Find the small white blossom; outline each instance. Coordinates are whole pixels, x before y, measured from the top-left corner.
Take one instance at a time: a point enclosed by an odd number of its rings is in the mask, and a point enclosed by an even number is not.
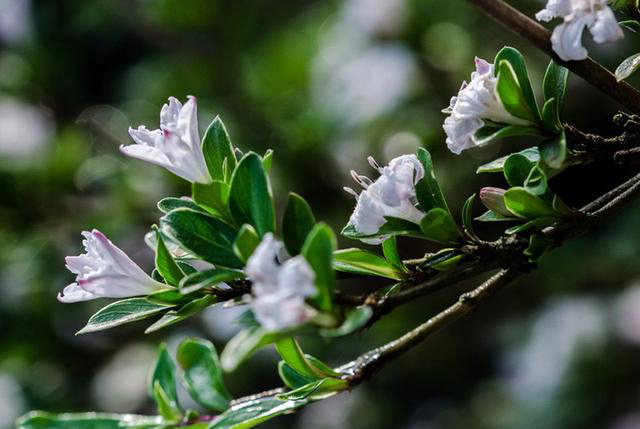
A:
[[[310,266],[303,256],[299,255],[280,263],[277,256],[282,254],[283,244],[275,239],[272,233],[267,233],[247,262],[245,270],[247,276],[253,281],[251,307],[259,323],[268,331],[277,331],[295,327],[302,324],[312,317],[314,313],[305,303],[305,298],[314,295],[317,291],[314,284],[315,274]]]
[[[140,126],[136,129],[129,128],[129,133],[136,144],[119,147],[126,155],[136,158],[161,166],[190,182],[206,184],[212,182],[202,150],[197,121],[197,106],[195,97],[190,96],[187,102],[183,105],[172,96],[160,111],[160,129],[149,130],[144,126]]]
[[[424,169],[415,155],[404,155],[393,159],[388,166],[380,167],[373,158],[369,156],[369,162],[380,174],[379,178],[374,181],[365,176],[359,175],[352,170],[352,177],[365,189],[359,194],[350,188],[344,188],[356,197],[357,203],[349,222],[359,234],[372,235],[377,233],[382,225],[386,222],[385,216],[401,218],[418,224],[425,214],[416,208],[416,200],[415,184],[424,177]],[[365,240],[371,243],[380,243],[383,238]]]
[[[623,37],[623,32],[606,0],[549,0],[545,8],[536,14],[536,18],[540,21],[549,21],[555,18],[563,18],[564,22],[554,28],[551,39],[553,49],[560,58],[566,61],[575,60],[584,60],[589,54],[582,44],[582,35],[585,28],[589,29],[596,43],[610,42]]]
[[[451,98],[450,106],[442,111],[450,115],[445,119],[443,127],[447,136],[446,143],[449,149],[455,154],[459,154],[465,150],[480,146],[473,135],[485,125],[484,121],[489,120],[497,123],[513,125],[528,125],[529,121],[515,117],[506,110],[497,93],[497,79],[494,75],[494,66],[485,60],[475,57],[476,70],[472,72],[470,82],[463,82],[458,94]]]
[[[90,300],[104,297],[111,298],[120,298],[147,295],[157,290],[163,289],[165,286],[150,277],[120,249],[113,244],[106,236],[96,229],[90,232],[86,231],[82,233],[84,237],[83,243],[86,253],[76,256],[70,256],[65,258],[66,266],[72,273],[77,275],[76,282],[69,284],[58,296],[59,301],[69,303]]]

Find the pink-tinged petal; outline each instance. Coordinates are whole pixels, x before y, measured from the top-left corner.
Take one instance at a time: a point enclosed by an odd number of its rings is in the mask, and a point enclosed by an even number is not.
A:
[[[277,260],[277,255],[282,244],[275,240],[274,234],[266,233],[261,242],[249,258],[246,265],[245,271],[247,275],[256,283],[257,287],[253,292],[264,293],[269,293],[277,288],[279,267]]]
[[[64,288],[63,292],[59,293],[57,297],[58,301],[65,303],[72,303],[86,301],[98,298],[98,297],[89,292],[85,290],[76,283],[72,283]]]
[[[178,116],[182,106],[181,102],[174,97],[169,97],[168,103],[164,104],[161,110],[160,115],[160,123],[162,128],[176,128],[178,121]]]
[[[493,68],[492,64],[491,64],[485,60],[475,56],[475,60],[476,72],[480,74],[484,74],[492,72],[492,68]]]
[[[256,318],[263,328],[268,331],[280,331],[300,326],[312,317],[314,312],[305,305],[304,298],[299,296],[283,299],[273,296],[265,296],[257,298],[251,302],[251,306]]]
[[[135,143],[143,145],[155,146],[157,140],[161,134],[161,130],[149,130],[144,126],[140,126],[136,129],[130,127],[128,131],[129,135],[131,136]]]
[[[623,32],[612,10],[608,6],[604,6],[604,8],[596,12],[595,23],[590,27],[590,31],[596,43],[600,43],[611,42],[621,38],[624,36]]]
[[[363,191],[359,196],[358,201],[350,219],[349,223],[354,226],[355,230],[359,233],[365,235],[371,235],[377,233],[382,225],[387,221],[384,218],[384,209],[368,191]]]
[[[155,147],[144,144],[134,144],[132,145],[121,145],[119,150],[125,154],[125,155],[151,163],[165,168],[169,168],[172,165],[166,155],[159,149]]]
[[[127,274],[112,273],[98,274],[91,275],[85,278],[77,278],[78,285],[84,290],[97,297],[116,298],[120,298],[140,296],[144,296],[156,291],[162,289],[162,284],[153,282],[143,282],[136,278],[125,275]]]
[[[82,274],[89,270],[94,271],[99,269],[101,265],[99,261],[85,254],[77,256],[69,256],[65,258],[66,268],[71,272],[75,274]]]
[[[182,138],[188,143],[193,150],[201,153],[197,116],[197,102],[195,96],[189,96],[187,101],[180,111],[178,118],[178,129],[180,130]]]
[[[584,60],[589,54],[582,44],[582,34],[590,19],[590,15],[585,15],[556,26],[552,34],[551,40],[553,49],[560,58],[565,61],[578,60]]]
[[[315,274],[309,264],[303,256],[299,255],[288,260],[282,265],[278,274],[278,283],[283,294],[291,296],[297,295],[306,296],[312,296],[318,292],[314,284]]]
[[[112,259],[115,264],[119,267],[121,272],[130,276],[138,279],[142,282],[149,282],[150,284],[157,283],[149,276],[132,260],[129,257],[126,253],[113,244],[105,235],[95,228],[91,233],[91,234],[99,245],[102,252],[108,254]]]

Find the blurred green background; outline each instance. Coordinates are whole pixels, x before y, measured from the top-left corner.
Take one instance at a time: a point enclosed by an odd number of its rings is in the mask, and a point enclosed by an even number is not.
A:
[[[349,169],[372,175],[365,158],[372,153],[380,163],[424,145],[432,152],[439,178],[456,213],[469,195],[485,185],[504,185],[500,176],[473,174],[481,162],[532,142],[513,141],[456,157],[445,149],[441,110],[472,70],[474,55],[490,59],[507,43],[525,53],[537,93],[548,59],[461,0],[349,0],[345,1],[279,0],[0,0],[0,428],[12,428],[14,419],[28,410],[154,412],[144,385],[158,343],[165,339],[172,348],[186,335],[204,336],[221,347],[236,330],[234,309],[210,309],[201,316],[150,336],[143,335],[144,322],[105,332],[77,337],[73,335],[105,301],[68,305],[58,303],[54,297],[73,277],[64,268],[63,257],[81,253],[80,231],[97,226],[146,269],[154,258],[142,238],[159,216],[154,203],[164,196],[187,195],[189,186],[160,168],[121,156],[117,146],[128,142],[127,127],[143,124],[156,128],[160,106],[170,97],[198,96],[202,129],[219,113],[237,146],[244,150],[276,150],[272,176],[279,212],[289,190],[307,197],[318,217],[340,230],[355,203],[341,188],[352,185]],[[640,205],[635,203],[608,224],[546,256],[537,271],[525,277],[484,308],[394,362],[360,388],[264,425],[273,428],[326,429],[587,428],[640,429]],[[470,282],[402,307],[367,331],[330,343],[302,338],[308,351],[336,365],[417,325],[474,284]],[[619,106],[573,75],[570,81],[566,119],[584,130],[610,135],[609,119]],[[608,166],[593,166],[561,174],[551,182],[554,189],[576,207],[624,179],[632,172]],[[275,353],[265,349],[226,379],[236,397],[278,385]],[[638,49],[640,39],[629,33],[616,45],[589,46],[592,54],[610,68]],[[415,257],[433,248],[409,239],[400,241],[406,257]],[[543,1],[512,1],[530,16],[543,6]],[[344,290],[365,290],[376,286],[342,282]],[[500,230],[480,227],[484,238],[496,237]],[[343,248],[357,244],[341,238]]]

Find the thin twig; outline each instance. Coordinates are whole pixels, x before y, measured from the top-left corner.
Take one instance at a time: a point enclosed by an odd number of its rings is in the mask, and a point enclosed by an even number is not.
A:
[[[342,367],[338,368],[339,372],[345,373],[351,385],[357,384],[369,377],[374,371],[386,363],[403,354],[454,321],[473,311],[481,304],[494,295],[522,273],[516,265],[500,271],[472,291],[461,295],[458,301],[424,323],[395,340],[368,352]]]
[[[551,33],[540,24],[501,0],[467,0],[482,10],[489,16],[507,28],[525,38],[538,48],[543,51],[559,64],[567,68],[620,103],[634,113],[640,114],[640,92],[625,82],[618,82],[612,73],[590,58],[580,61],[564,61],[559,58],[552,49],[550,39]]]

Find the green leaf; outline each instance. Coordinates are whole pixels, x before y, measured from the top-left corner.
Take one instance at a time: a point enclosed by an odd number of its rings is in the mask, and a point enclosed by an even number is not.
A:
[[[262,162],[264,169],[267,174],[269,174],[271,170],[274,152],[273,150],[269,149],[263,154],[262,158]]]
[[[458,266],[464,257],[461,253],[451,257],[438,263],[432,265],[431,268],[432,268],[438,271],[446,271]]]
[[[505,234],[509,235],[514,234],[521,233],[527,231],[531,229],[541,230],[545,227],[551,225],[557,221],[557,217],[540,217],[529,221],[523,224],[513,226],[505,230]]]
[[[430,255],[426,261],[420,265],[423,267],[435,269],[439,271],[443,271],[457,264],[461,258],[457,258],[460,256],[463,256],[458,249],[452,248],[446,248],[440,250],[434,254]]]
[[[185,249],[206,261],[217,265],[234,268],[241,268],[245,265],[235,254],[232,249],[236,234],[236,230],[224,222],[199,212],[185,208],[179,208],[168,213],[160,219],[162,233],[178,243]]]
[[[416,196],[421,209],[426,212],[433,208],[441,208],[449,211],[445,198],[438,183],[436,178],[430,153],[425,148],[419,148],[417,152],[417,157],[424,168],[424,177],[416,183]]]
[[[176,368],[175,364],[168,352],[165,344],[160,344],[155,366],[151,376],[149,387],[149,392],[153,395],[157,383],[165,393],[168,399],[177,407],[178,402],[176,386],[176,377],[175,379]]]
[[[545,127],[549,132],[554,133],[558,133],[563,130],[564,127],[561,121],[558,103],[555,98],[551,98],[545,102],[542,112],[542,121]]]
[[[356,274],[379,276],[397,280],[401,280],[404,276],[396,267],[384,258],[370,251],[354,248],[342,249],[334,252],[334,268],[339,271]]]
[[[203,406],[216,411],[223,411],[228,408],[232,398],[224,384],[218,355],[212,343],[204,339],[192,338],[187,338],[179,345],[177,353],[177,361],[184,373],[183,378],[187,389],[193,399]]]
[[[559,169],[562,167],[567,155],[567,145],[564,131],[558,135],[541,143],[539,148],[542,159],[545,163],[545,164],[554,169]]]
[[[146,297],[150,302],[160,304],[177,306],[188,302],[197,297],[195,294],[187,295],[183,293],[177,288],[171,287],[172,288],[157,291],[150,294]]]
[[[186,275],[190,275],[198,271],[190,265],[186,263],[181,261],[177,261],[177,263],[180,268],[185,274]]]
[[[319,332],[323,337],[330,338],[334,338],[348,335],[365,327],[373,315],[373,310],[367,304],[353,308],[347,315],[344,321],[339,327],[332,329],[324,329]]]
[[[315,283],[318,293],[314,298],[314,302],[318,309],[322,311],[331,312],[333,308],[333,298],[335,287],[335,273],[333,267],[333,254],[337,247],[335,235],[328,225],[319,222],[311,231],[308,235],[304,243],[301,253],[305,258],[315,272]]]
[[[622,61],[615,71],[616,80],[619,82],[627,78],[628,77],[640,68],[640,53],[637,53],[628,57]]]
[[[307,357],[302,350],[299,344],[295,338],[290,336],[281,339],[275,342],[275,346],[278,353],[287,364],[296,372],[305,377],[315,379],[321,379],[327,377],[337,377],[340,375],[332,370],[326,371],[327,366],[323,364],[321,369],[314,365]]]
[[[305,400],[293,400],[283,401],[272,397],[243,402],[232,407],[216,418],[207,429],[249,429],[265,421],[282,414],[291,412],[297,408],[301,407],[308,402]]]
[[[290,255],[296,255],[300,253],[306,238],[315,225],[316,221],[311,209],[307,202],[300,196],[294,193],[290,193],[288,199],[282,222],[282,229],[283,237],[286,248]]]
[[[325,378],[323,379],[314,381],[308,384],[291,391],[278,395],[278,399],[285,400],[303,400],[307,399],[318,400],[327,398],[334,395],[343,390],[347,389],[349,385],[346,380],[331,378]]]
[[[242,261],[246,262],[260,243],[260,239],[254,228],[248,224],[244,224],[239,231],[235,241],[233,245],[233,249],[235,253]]]
[[[260,156],[253,152],[248,152],[240,161],[235,170],[231,179],[231,185],[229,201],[229,207],[234,218],[238,224],[251,224],[261,237],[266,233],[275,231],[274,216],[274,210],[270,185],[262,163]]]
[[[521,221],[521,219],[516,217],[510,217],[504,216],[498,213],[489,210],[480,216],[475,218],[477,221],[486,222],[495,222],[516,221]]]
[[[550,195],[549,191],[548,193],[547,177],[544,171],[536,164],[531,170],[527,178],[524,183],[524,188],[529,192],[534,195],[539,196],[543,198]]]
[[[572,214],[573,213],[571,209],[562,200],[558,195],[554,195],[552,202],[552,206],[555,212],[563,216],[568,216]]]
[[[497,53],[493,64],[499,67],[494,71],[499,78],[500,68],[500,64],[504,61],[508,62],[514,74],[529,112],[529,116],[535,121],[540,118],[537,104],[531,85],[525,61],[523,56],[517,49],[510,47],[505,47]]]
[[[158,272],[167,283],[174,286],[178,285],[180,281],[185,275],[175,261],[166,246],[159,230],[156,230],[156,239],[157,247],[156,245],[155,267]]]
[[[508,125],[492,124],[484,126],[474,133],[474,139],[477,145],[481,146],[487,144],[495,139],[502,138],[522,136],[540,136],[544,133],[538,128],[531,126]]]
[[[316,377],[306,377],[300,374],[294,370],[284,361],[280,361],[278,365],[278,373],[280,377],[286,386],[292,389],[296,389],[312,382],[318,378]]]
[[[549,240],[545,235],[539,234],[532,234],[529,239],[529,244],[526,250],[524,251],[524,255],[529,256],[529,262],[535,262],[539,260],[550,245],[551,244]]]
[[[176,403],[168,394],[162,386],[160,382],[157,379],[153,384],[152,395],[156,403],[158,412],[166,422],[178,422],[183,417]]]
[[[635,33],[640,33],[640,23],[636,20],[625,20],[625,21],[618,22],[621,26]]]
[[[506,179],[511,186],[523,186],[532,169],[535,165],[535,163],[531,162],[528,158],[521,154],[516,153],[509,156],[504,163],[503,172]]]
[[[221,119],[217,115],[204,133],[202,144],[202,148],[207,166],[210,174],[214,180],[227,181],[229,177],[225,177],[223,165],[226,161],[226,170],[231,173],[236,165],[236,161],[233,147],[226,129]]]
[[[157,321],[150,326],[145,331],[146,334],[151,333],[183,320],[200,312],[204,309],[217,302],[217,297],[210,295],[205,295],[204,297],[198,298],[187,303],[177,310],[171,310],[166,313]]]
[[[199,205],[205,208],[210,213],[227,222],[234,223],[227,205],[228,203],[230,188],[228,183],[219,180],[215,180],[209,184],[204,184],[194,183],[192,186],[192,196],[194,201]]]
[[[559,65],[552,60],[548,66],[543,81],[543,92],[545,103],[552,99],[556,100],[557,110],[559,118],[562,119],[562,114],[568,77],[568,69]]]
[[[396,235],[409,236],[421,238],[425,238],[424,237],[418,224],[402,219],[388,216],[385,216],[386,222],[379,230],[377,234],[367,235],[358,233],[352,225],[345,226],[341,232],[341,234],[350,238],[361,239],[376,239],[380,237],[384,237]]]
[[[245,277],[243,272],[241,271],[219,268],[215,268],[192,273],[183,279],[180,284],[180,292],[184,295],[191,293],[206,287],[213,287],[223,282],[227,282],[243,278]]]
[[[168,197],[161,200],[157,203],[157,207],[161,212],[166,214],[172,210],[179,208],[189,208],[193,210],[200,211],[206,214],[206,211],[204,210],[190,199],[172,197]]]
[[[473,213],[472,215],[473,208],[473,204],[475,201],[476,195],[475,193],[468,198],[463,206],[462,213],[462,222],[465,229],[467,233],[472,237],[477,237],[473,225]]]
[[[270,333],[260,327],[256,327],[241,331],[232,338],[226,345],[221,354],[220,359],[223,370],[227,372],[232,372],[245,360],[252,354],[262,346],[272,343],[277,337],[277,335]]]
[[[459,244],[463,237],[458,226],[453,219],[451,215],[447,210],[440,208],[434,208],[429,211],[421,221],[421,228],[423,233],[428,239],[447,244]]]
[[[123,427],[148,428],[163,424],[161,416],[146,416],[131,414],[118,414],[89,412],[85,413],[65,413],[57,414],[40,411],[33,411],[21,417],[16,422],[16,429],[120,429]]]
[[[533,219],[541,217],[554,217],[555,213],[550,203],[543,200],[539,197],[532,194],[522,187],[514,187],[506,191],[505,196],[505,204],[510,211],[516,216],[527,219]]]
[[[384,256],[395,268],[402,272],[408,272],[408,270],[404,264],[398,250],[397,245],[397,241],[396,236],[391,236],[382,243],[382,248]]]
[[[503,60],[496,64],[498,71],[497,75],[498,79],[496,90],[501,101],[507,111],[516,117],[532,121],[536,121],[537,117],[533,114],[528,105],[522,90],[518,83],[514,69],[508,61]]]
[[[487,173],[502,172],[506,161],[513,153],[480,166],[476,171],[476,173]],[[536,163],[540,160],[540,156],[539,151],[537,147],[532,147],[516,153],[523,156],[528,159],[532,163]]]
[[[114,302],[102,308],[90,318],[85,327],[78,331],[76,335],[108,329],[113,327],[147,318],[172,308],[171,306],[152,303],[144,298],[129,298]]]

